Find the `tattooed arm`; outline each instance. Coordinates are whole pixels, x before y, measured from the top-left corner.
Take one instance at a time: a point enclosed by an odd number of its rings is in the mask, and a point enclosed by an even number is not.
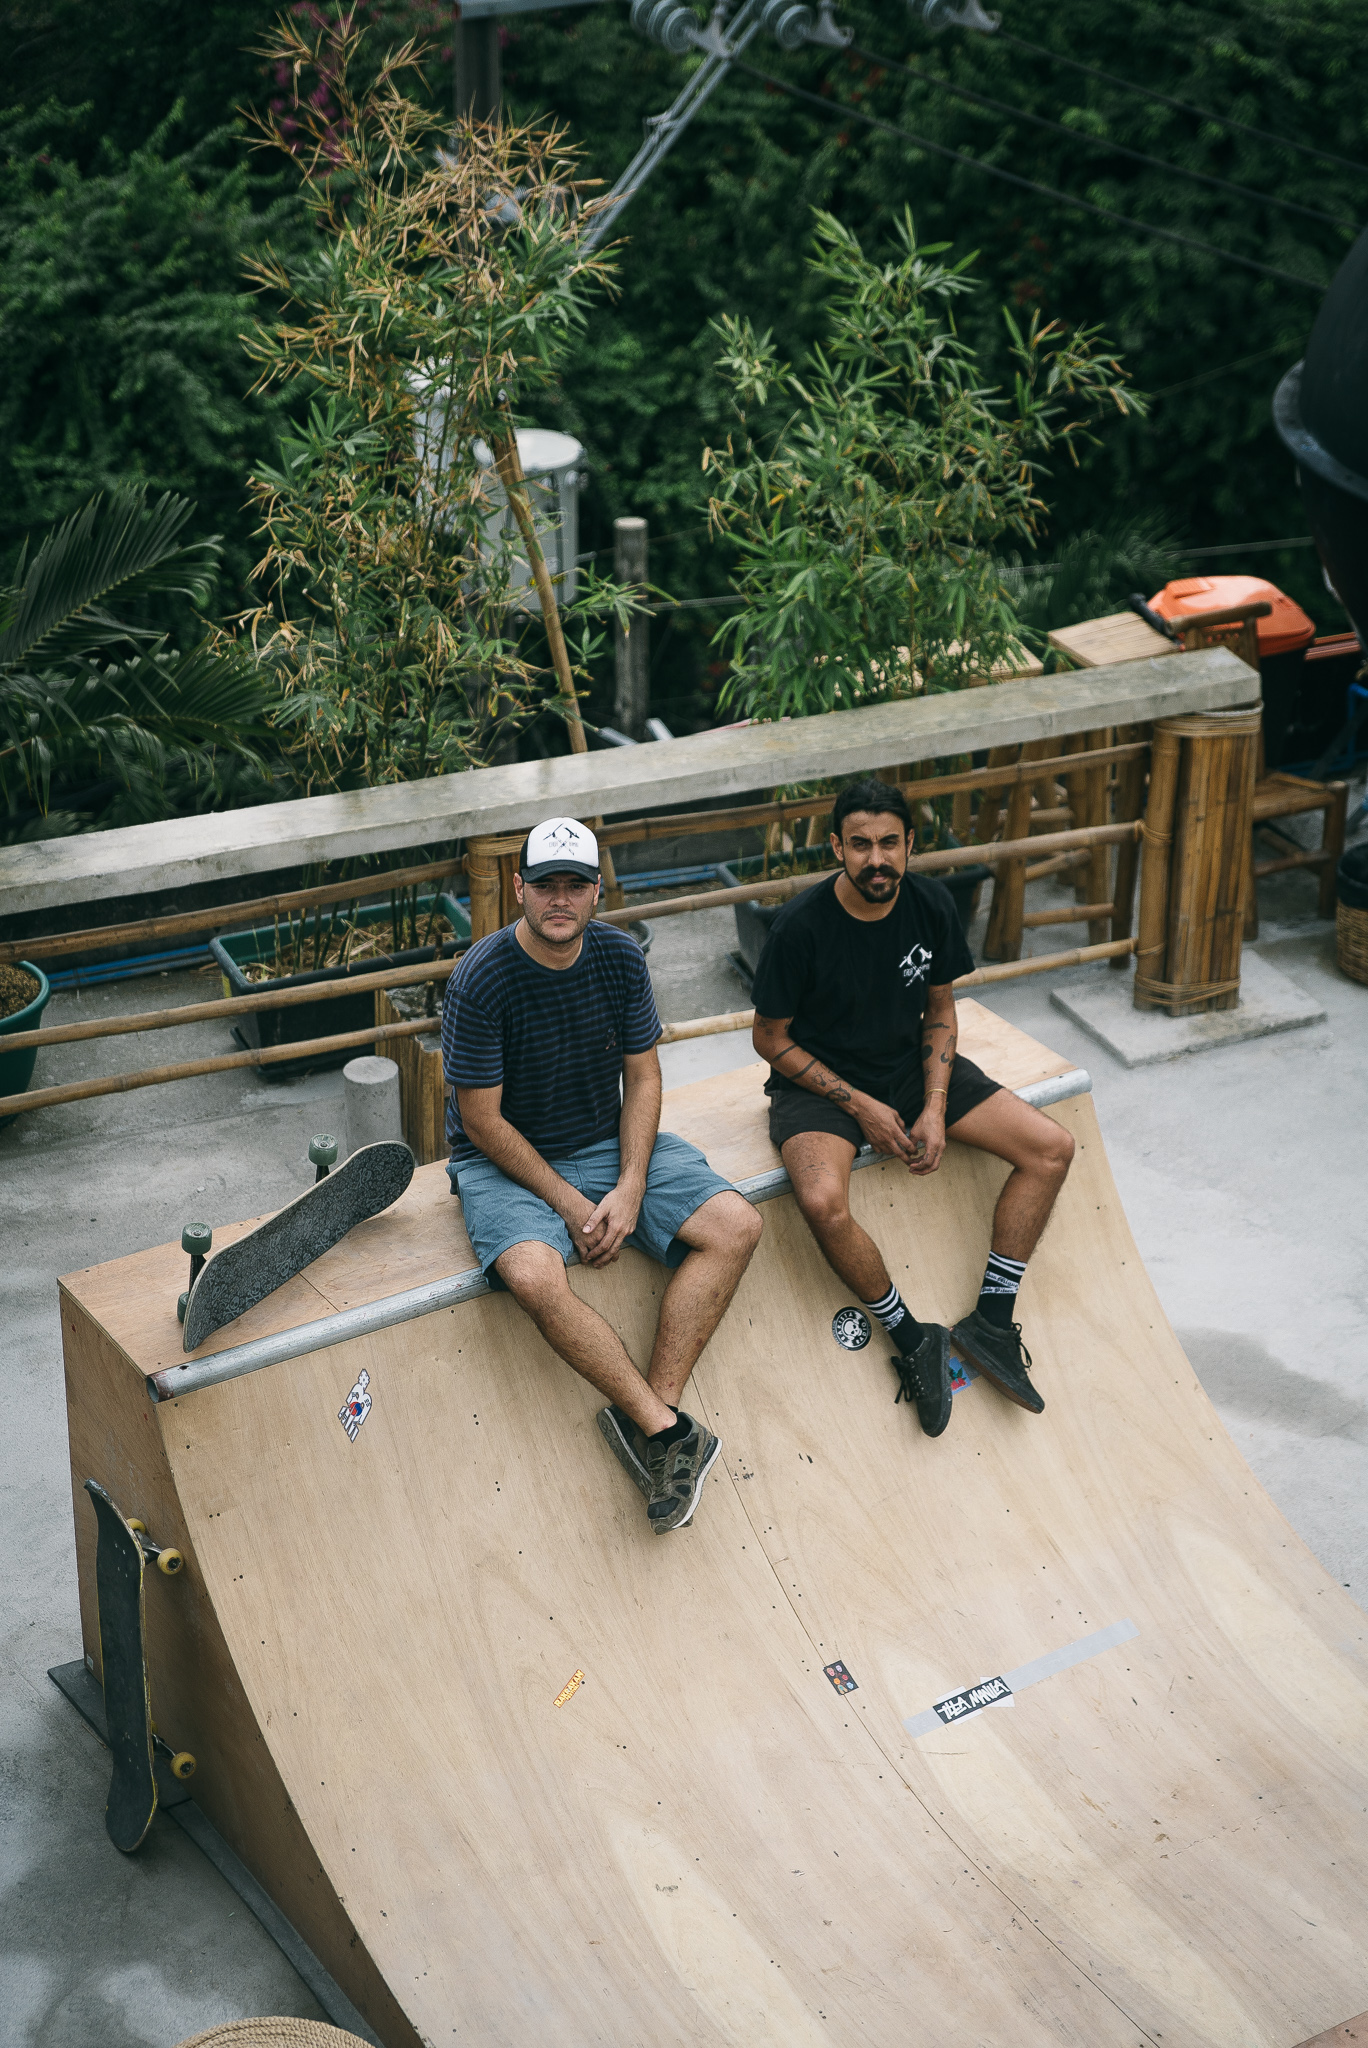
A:
[[[856,1119],[867,1142],[879,1152],[900,1158],[910,1164],[916,1155],[903,1121],[889,1105],[853,1087],[822,1062],[794,1042],[790,1030],[792,1019],[772,1019],[756,1015],[753,1027],[753,1044],[759,1056],[781,1077],[827,1099]]]
[[[945,1118],[947,1094],[957,1049],[957,1024],[953,985],[945,984],[928,988],[922,1031],[922,1057],[925,1105],[910,1133],[913,1142],[921,1141],[922,1155],[913,1171],[922,1174],[936,1171],[945,1150]]]

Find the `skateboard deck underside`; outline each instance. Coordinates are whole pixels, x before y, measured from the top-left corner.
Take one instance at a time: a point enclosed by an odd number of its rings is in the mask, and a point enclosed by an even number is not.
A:
[[[144,1628],[144,1556],[138,1539],[108,1495],[94,1481],[86,1481],[99,1526],[96,1573],[108,1745],[112,1755],[112,1776],[106,1811],[106,1828],[115,1846],[127,1854],[141,1844],[156,1812],[157,1799]]]

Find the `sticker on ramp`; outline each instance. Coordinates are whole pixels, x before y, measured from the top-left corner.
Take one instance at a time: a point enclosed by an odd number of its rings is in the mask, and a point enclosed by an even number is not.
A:
[[[977,1376],[975,1369],[965,1360],[952,1353],[950,1359],[952,1392],[964,1391]]]
[[[934,1732],[1003,1701],[1008,1701],[1023,1690],[1136,1637],[1139,1632],[1133,1623],[1124,1619],[993,1678],[943,1696],[929,1708],[903,1721],[907,1733],[915,1738]]]
[[[844,1663],[839,1660],[824,1667],[824,1672],[838,1694],[848,1694],[859,1688]]]
[[[871,1335],[871,1323],[861,1308],[852,1305],[841,1308],[832,1319],[832,1333],[835,1340],[844,1350],[855,1352],[868,1345]]]
[[[586,1675],[583,1669],[577,1669],[555,1698],[552,1705],[558,1709],[572,1698],[584,1681]]]
[[[360,1429],[370,1412],[373,1400],[369,1390],[369,1373],[363,1369],[347,1397],[343,1407],[338,1412],[338,1418],[351,1442],[355,1443]]]

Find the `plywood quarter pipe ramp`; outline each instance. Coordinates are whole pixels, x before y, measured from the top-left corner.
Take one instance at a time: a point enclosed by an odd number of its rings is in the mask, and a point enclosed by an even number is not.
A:
[[[763,1244],[686,1397],[719,1429],[724,1449],[690,1530],[660,1539],[594,1430],[595,1394],[550,1356],[508,1296],[485,1294],[154,1405],[143,1375],[179,1362],[174,1311],[183,1258],[173,1246],[68,1278],[63,1303],[86,1651],[98,1659],[87,1476],[188,1556],[182,1580],[148,1587],[158,1722],[201,1758],[195,1794],[391,2047],[418,2042],[1031,2048],[1041,2045],[1289,2048],[1368,2006],[1368,1627],[1262,1493],[1228,1440],[1166,1323],[1123,1217],[1087,1096],[1049,1110],[1079,1141],[1076,1163],[1021,1300],[1046,1414],[1029,1417],[977,1380],[958,1393],[947,1436],[929,1442],[894,1394],[882,1341],[853,1356],[835,1344],[831,1318],[847,1301],[787,1197],[767,1203]],[[854,1197],[918,1315],[951,1321],[973,1301],[1002,1165],[955,1147],[932,1181],[880,1164],[854,1177]],[[441,1168],[427,1168],[400,1203],[216,1341],[219,1348],[340,1312],[473,1262]],[[754,1068],[668,1095],[664,1123],[696,1138],[734,1179],[772,1166]],[[608,1273],[572,1276],[645,1358],[662,1275],[633,1253]],[[961,1043],[1013,1086],[1067,1064],[966,1002]],[[1003,1676],[1012,1692],[945,1725],[932,1707]],[[353,1437],[338,1417],[364,1370],[371,1407]]]

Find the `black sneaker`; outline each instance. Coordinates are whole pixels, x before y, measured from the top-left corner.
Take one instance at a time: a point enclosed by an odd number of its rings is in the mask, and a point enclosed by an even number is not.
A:
[[[666,1533],[685,1527],[694,1514],[704,1480],[720,1452],[720,1440],[705,1427],[680,1409],[679,1420],[690,1424],[689,1435],[669,1445],[649,1437],[644,1444],[651,1487],[647,1511],[653,1533]]]
[[[942,1325],[923,1325],[924,1334],[913,1352],[894,1351],[891,1362],[900,1382],[894,1405],[905,1399],[915,1405],[923,1432],[932,1437],[939,1436],[947,1428],[952,1409],[951,1336]]]
[[[616,1459],[643,1495],[649,1500],[651,1492],[651,1480],[645,1458],[645,1441],[641,1430],[624,1411],[612,1404],[599,1411],[596,1419],[599,1431]]]
[[[1020,1341],[1021,1325],[1014,1323],[1004,1329],[992,1323],[976,1309],[954,1326],[952,1341],[965,1358],[1009,1399],[1033,1413],[1043,1412],[1044,1400],[1030,1382],[1027,1369],[1031,1364],[1030,1355]]]

